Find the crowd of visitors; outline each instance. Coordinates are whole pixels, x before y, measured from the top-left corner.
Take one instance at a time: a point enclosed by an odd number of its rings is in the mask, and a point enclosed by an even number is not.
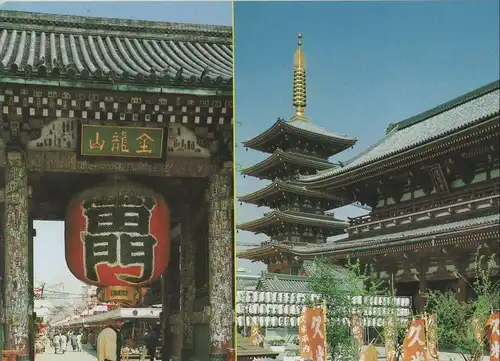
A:
[[[59,331],[53,332],[55,331],[50,331],[48,336],[52,346],[54,349],[56,354],[60,353],[63,354],[68,350],[68,346],[71,346],[71,351],[80,352],[82,351],[82,334],[78,331],[69,331],[66,333]]]

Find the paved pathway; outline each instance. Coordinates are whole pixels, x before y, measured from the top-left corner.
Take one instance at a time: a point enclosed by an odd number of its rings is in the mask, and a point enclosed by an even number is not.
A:
[[[85,349],[80,352],[67,351],[65,354],[55,354],[53,348],[48,348],[45,353],[37,354],[34,361],[96,361],[97,359],[95,351],[91,350],[87,350]]]

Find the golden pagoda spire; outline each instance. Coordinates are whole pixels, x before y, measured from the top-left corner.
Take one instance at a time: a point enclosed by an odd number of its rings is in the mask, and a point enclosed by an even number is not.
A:
[[[294,56],[294,67],[293,90],[293,104],[295,107],[295,115],[292,119],[296,119],[298,118],[306,120],[308,119],[304,113],[306,105],[306,63],[305,58],[302,47],[302,34],[299,33],[297,36],[298,40],[298,46]]]

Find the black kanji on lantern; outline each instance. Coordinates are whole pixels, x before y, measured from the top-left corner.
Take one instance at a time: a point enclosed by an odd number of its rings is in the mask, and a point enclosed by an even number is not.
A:
[[[140,266],[142,271],[140,276],[124,275],[122,271],[118,279],[134,284],[142,283],[152,277],[154,269],[154,247],[158,242],[150,233],[150,227],[151,211],[156,203],[153,197],[127,196],[108,201],[84,201],[83,206],[87,229],[84,235],[85,265],[85,277],[91,281],[98,282],[97,266],[102,263],[111,266]]]

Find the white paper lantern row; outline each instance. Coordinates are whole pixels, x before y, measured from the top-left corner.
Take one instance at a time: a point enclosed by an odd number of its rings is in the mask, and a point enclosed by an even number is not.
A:
[[[376,296],[352,296],[352,305],[362,305],[381,306],[404,307],[411,307],[411,297],[398,297]]]
[[[288,316],[295,315],[299,316],[303,311],[307,309],[307,305],[295,305],[273,304],[263,304],[253,303],[249,304],[236,304],[236,314],[263,315],[283,315]]]
[[[288,317],[266,316],[259,316],[261,317],[253,316],[237,316],[237,325],[240,327],[246,326],[247,327],[251,327],[257,323],[260,327],[274,327],[278,328],[291,327],[298,327],[298,317]]]
[[[237,317],[237,325],[240,327],[246,326],[247,327],[251,327],[257,323],[260,327],[273,328],[298,327],[299,321],[298,317],[289,316],[285,317],[271,316],[240,316]],[[387,318],[366,317],[362,319],[363,327],[384,327],[387,321]],[[344,318],[337,321],[346,325],[350,325],[350,321],[348,318]],[[403,324],[407,324],[409,321],[409,317],[397,318]]]
[[[257,303],[243,304],[240,303],[236,305],[236,314],[261,315],[275,315],[279,316],[283,315],[288,316],[296,315],[298,316],[308,307],[305,305],[269,304],[261,304]],[[359,305],[359,307],[355,307],[349,312],[352,314],[359,314],[365,316],[387,316],[391,314],[393,309],[390,307],[372,307]],[[409,308],[396,308],[394,311],[398,317],[404,317],[409,316],[411,312]]]
[[[392,314],[393,310],[398,317],[409,316],[411,312],[409,308],[397,308],[393,309],[388,307],[375,307],[363,306],[365,307],[353,308],[351,312],[353,314],[358,314],[366,316],[387,316]]]
[[[366,327],[384,327],[387,323],[387,319],[385,318],[363,318],[363,326]],[[409,320],[409,318],[398,318],[398,320],[402,323],[407,323]]]
[[[251,291],[237,291],[237,303],[261,303],[284,304],[304,304],[310,301],[316,302],[321,299],[321,296],[317,294],[295,293],[273,292]]]

